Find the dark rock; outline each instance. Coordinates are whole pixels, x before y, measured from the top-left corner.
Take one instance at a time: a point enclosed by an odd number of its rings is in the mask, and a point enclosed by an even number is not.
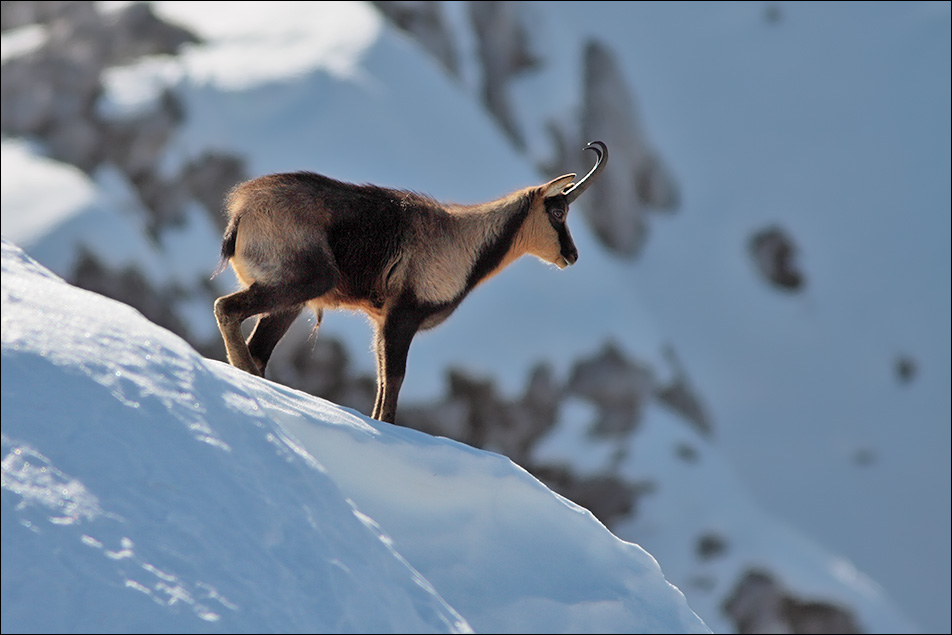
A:
[[[699,452],[692,446],[686,443],[678,443],[675,448],[675,454],[682,460],[689,463],[696,463],[700,457]]]
[[[460,66],[459,57],[451,31],[446,21],[442,2],[381,0],[371,2],[379,11],[399,28],[414,38],[452,75],[458,77]]]
[[[616,57],[607,46],[594,39],[587,44],[584,55],[584,86],[580,141],[603,140],[608,142],[611,158],[597,185],[587,192],[584,207],[586,218],[602,242],[616,254],[631,257],[637,256],[646,238],[647,227],[646,214],[650,211],[674,210],[679,204],[679,193],[673,177],[649,142],[640,120],[639,110]]]
[[[599,419],[591,433],[601,436],[619,436],[628,434],[635,429],[641,417],[642,411],[654,388],[654,378],[649,368],[625,357],[616,345],[608,342],[599,354],[578,361],[573,367],[567,387],[568,391],[585,399],[597,407],[599,411]]]
[[[0,5],[0,29],[5,31],[23,26],[37,24],[48,24],[56,20],[82,20],[85,14],[95,13],[95,3],[91,1],[52,0],[48,1],[24,0],[4,0]]]
[[[150,3],[139,2],[131,4],[112,18],[111,24],[107,24],[110,32],[114,34],[111,49],[109,65],[121,65],[149,55],[175,55],[184,45],[199,43],[201,39],[188,29],[168,23],[154,14]]]
[[[914,379],[918,371],[918,366],[915,359],[907,355],[899,355],[895,361],[895,370],[896,376],[901,384],[908,384]]]
[[[641,496],[649,494],[655,490],[655,484],[648,482],[635,484],[627,482],[616,475],[579,476],[566,466],[536,466],[531,472],[550,488],[590,511],[602,522],[609,526],[624,519],[633,518],[636,514],[638,501]]]
[[[691,383],[674,349],[668,345],[663,352],[674,373],[673,378],[668,382],[656,388],[654,395],[658,401],[675,411],[687,421],[693,424],[698,432],[709,437],[713,432],[713,424],[694,387]]]
[[[111,269],[103,265],[95,255],[86,250],[82,250],[70,281],[72,285],[112,298],[118,298],[136,309],[148,319],[185,339],[190,339],[191,335],[189,328],[180,318],[173,308],[175,301],[182,296],[181,290],[174,287],[157,289],[135,267],[128,267],[118,270]]]
[[[727,542],[723,537],[715,533],[708,533],[699,537],[696,548],[696,552],[699,558],[706,560],[711,559],[724,554],[727,550]]]
[[[803,274],[799,270],[795,261],[798,249],[789,234],[780,227],[772,226],[757,232],[751,237],[749,244],[749,250],[759,271],[774,287],[786,291],[799,291],[805,283]]]
[[[852,614],[849,610],[827,602],[800,599],[777,583],[772,576],[762,571],[753,570],[746,572],[724,604],[723,609],[733,621],[739,634],[756,633],[834,633],[845,634],[862,632]]]
[[[540,61],[532,51],[529,39],[530,30],[521,20],[517,3],[498,1],[468,2],[470,16],[476,38],[483,76],[482,87],[483,102],[513,143],[520,149],[525,148],[525,138],[510,101],[508,86],[510,79],[538,65]]]

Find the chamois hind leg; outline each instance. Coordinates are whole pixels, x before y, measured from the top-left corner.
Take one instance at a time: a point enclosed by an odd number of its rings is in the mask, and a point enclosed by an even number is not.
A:
[[[255,315],[291,312],[296,306],[298,312],[306,301],[320,297],[336,285],[338,276],[334,268],[309,268],[307,277],[290,278],[279,286],[255,282],[245,289],[215,300],[214,310],[224,341],[229,362],[236,367],[256,375],[262,376],[262,368],[255,360],[241,332],[241,323],[246,319]],[[288,321],[281,333],[277,333],[278,327],[288,319],[286,315],[264,325],[265,330],[255,346],[259,353],[267,348],[266,344],[272,339],[277,342],[290,325]]]
[[[262,372],[252,355],[241,331],[241,325],[246,319],[255,315],[269,313],[280,308],[281,295],[278,289],[255,282],[245,289],[220,298],[215,302],[214,311],[225,345],[228,361],[234,366],[247,372],[261,376]]]
[[[260,317],[247,343],[251,356],[262,376],[264,376],[266,367],[274,348],[290,327],[303,308],[303,304],[299,304],[288,309],[276,311]]]

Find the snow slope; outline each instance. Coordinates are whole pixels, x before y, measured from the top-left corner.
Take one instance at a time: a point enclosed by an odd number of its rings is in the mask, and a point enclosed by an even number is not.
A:
[[[70,286],[4,240],[2,276],[2,485],[3,529],[2,622],[4,632],[295,632],[673,632],[709,632],[647,552],[614,536],[587,511],[558,496],[504,457],[380,422],[200,357],[178,338],[122,304]]]

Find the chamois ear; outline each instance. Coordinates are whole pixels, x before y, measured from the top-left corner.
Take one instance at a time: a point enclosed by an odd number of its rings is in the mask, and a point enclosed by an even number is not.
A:
[[[541,187],[542,190],[543,198],[547,198],[561,194],[564,189],[575,179],[576,175],[575,173],[569,173],[556,178]]]

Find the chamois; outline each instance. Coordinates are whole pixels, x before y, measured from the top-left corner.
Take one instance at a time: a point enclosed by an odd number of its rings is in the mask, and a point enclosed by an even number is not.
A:
[[[231,365],[263,377],[271,352],[306,304],[316,313],[318,329],[325,308],[357,309],[366,313],[375,325],[374,348],[377,360],[377,393],[372,417],[393,424],[411,340],[418,330],[433,328],[447,318],[474,287],[527,253],[563,268],[575,263],[579,255],[566,223],[568,206],[588,188],[606,165],[608,154],[606,144],[596,140],[585,147],[597,153],[596,163],[585,177],[574,185],[575,173],[566,174],[539,186],[528,187],[495,200],[475,205],[444,204],[412,192],[367,185],[349,184],[307,171],[266,175],[237,184],[226,196],[227,221],[217,275],[229,261],[244,289],[216,299],[214,311]],[[243,321],[253,316],[260,316],[246,343],[240,327]]]

